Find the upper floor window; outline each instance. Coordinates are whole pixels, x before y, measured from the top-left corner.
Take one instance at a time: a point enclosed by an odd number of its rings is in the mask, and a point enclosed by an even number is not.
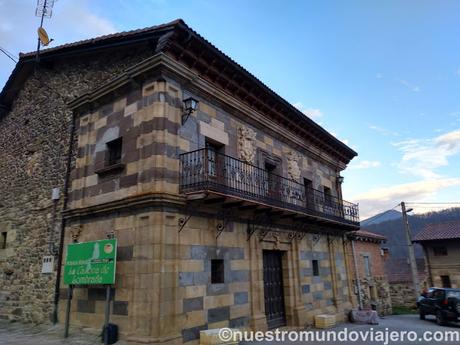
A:
[[[121,163],[122,153],[122,139],[121,137],[119,138],[114,140],[107,143],[106,164],[108,166],[116,165]]]
[[[307,192],[311,191],[313,188],[313,184],[312,180],[310,180],[306,178],[304,178],[304,186]]]
[[[444,246],[436,246],[432,248],[434,249],[433,250],[434,256],[447,256],[447,248]]]
[[[371,267],[370,260],[369,256],[363,256],[364,262],[364,267],[366,277],[371,275]]]
[[[332,193],[331,189],[325,186],[323,187],[324,195],[324,201],[326,205],[330,205],[332,202]]]

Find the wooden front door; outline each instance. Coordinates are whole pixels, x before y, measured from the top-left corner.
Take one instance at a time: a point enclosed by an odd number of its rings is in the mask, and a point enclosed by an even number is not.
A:
[[[282,251],[264,250],[263,255],[264,288],[265,312],[267,320],[268,329],[285,326],[286,322],[282,272]]]

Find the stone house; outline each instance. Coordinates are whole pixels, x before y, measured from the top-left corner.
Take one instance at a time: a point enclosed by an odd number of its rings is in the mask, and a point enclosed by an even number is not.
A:
[[[284,326],[302,327],[313,322],[314,315],[321,313],[336,314],[341,321],[352,307],[353,295],[346,233],[359,229],[358,207],[342,199],[340,174],[356,153],[279,96],[182,22],[178,20],[164,25],[112,35],[43,50],[38,66],[32,53],[23,55],[0,96],[3,111],[0,120],[2,198],[0,212],[0,226],[7,239],[0,253],[3,278],[0,287],[1,317],[43,322],[53,310],[53,303],[66,298],[61,272],[66,243],[116,237],[118,241],[116,284],[113,288],[112,321],[120,326],[121,335],[130,343],[196,343],[200,330],[227,326],[263,329]],[[75,289],[71,318],[73,325],[99,328],[103,323],[104,288],[82,286]],[[55,270],[47,275],[41,273],[43,255],[55,256]],[[51,198],[52,188],[61,188],[60,198]],[[65,303],[58,303],[58,316],[62,320]],[[185,101],[198,105],[189,109]]]
[[[361,229],[361,230],[349,234],[349,239],[354,242],[348,246],[354,246],[354,257],[350,258],[353,281],[352,281],[356,299],[355,304],[359,304],[358,299],[360,296],[363,309],[369,309],[375,304],[379,315],[387,315],[392,313],[392,307],[389,282],[385,274],[384,265],[388,254],[382,245],[387,240],[384,236]],[[349,251],[353,257],[353,247]],[[361,291],[358,295],[358,287]]]
[[[429,286],[451,288],[460,288],[460,221],[451,221],[449,222],[428,225],[413,237],[413,241],[421,244],[424,250],[425,258],[425,264]]]

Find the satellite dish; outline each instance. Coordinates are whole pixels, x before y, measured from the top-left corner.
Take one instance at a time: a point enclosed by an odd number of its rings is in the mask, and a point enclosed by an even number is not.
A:
[[[38,36],[40,41],[43,46],[47,46],[52,40],[50,40],[47,33],[43,27],[39,27],[37,31],[38,32]]]

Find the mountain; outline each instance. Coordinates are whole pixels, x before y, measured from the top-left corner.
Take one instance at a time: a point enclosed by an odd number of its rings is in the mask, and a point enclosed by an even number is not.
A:
[[[403,217],[402,216],[401,212],[394,210],[389,210],[371,217],[365,220],[361,221],[361,225],[362,227],[366,227],[370,225],[376,224],[396,219],[400,219]]]
[[[391,258],[392,257],[407,257],[407,248],[404,228],[400,212],[394,211],[389,211],[390,217],[395,217],[392,219],[380,222],[381,219],[388,216],[385,214],[379,219],[375,216],[362,222],[361,227],[369,231],[383,235],[388,238],[385,246],[389,248]],[[440,223],[453,220],[460,220],[460,208],[452,208],[440,211],[425,213],[424,214],[412,215],[409,218],[409,223],[412,236],[413,236],[423,229],[427,224]],[[423,258],[423,253],[420,245],[416,245],[415,248],[416,257]]]

